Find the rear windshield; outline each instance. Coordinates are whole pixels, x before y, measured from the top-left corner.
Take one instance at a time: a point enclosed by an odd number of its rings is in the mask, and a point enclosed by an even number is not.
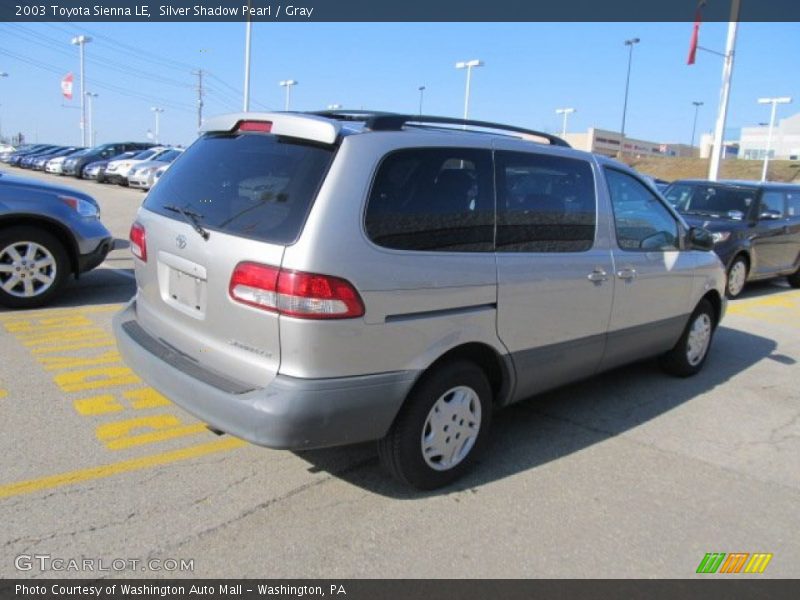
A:
[[[243,134],[207,134],[185,151],[184,156],[165,172],[144,202],[144,208],[171,218],[182,219],[181,215],[165,207],[172,206],[197,214],[204,228],[278,244],[289,244],[296,240],[333,156],[333,149],[264,134],[247,133]]]

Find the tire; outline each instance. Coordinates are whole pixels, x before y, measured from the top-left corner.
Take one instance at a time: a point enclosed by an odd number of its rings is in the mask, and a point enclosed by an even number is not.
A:
[[[70,270],[69,260],[64,246],[57,238],[47,231],[32,226],[17,226],[0,231],[0,305],[10,308],[29,308],[41,306],[50,302],[62,286]],[[30,267],[31,258],[36,265]]]
[[[744,288],[749,270],[747,259],[743,256],[739,254],[734,260],[728,270],[727,275],[725,291],[727,298],[733,299],[739,296]]]
[[[689,320],[680,338],[672,350],[661,357],[661,366],[669,374],[680,377],[688,377],[696,374],[701,370],[707,358],[715,330],[716,316],[714,309],[708,300],[702,299],[698,305]]]
[[[449,484],[461,477],[471,468],[485,445],[491,423],[492,391],[484,372],[472,362],[460,360],[445,364],[426,375],[412,390],[386,437],[378,442],[378,451],[382,464],[398,481],[421,490],[432,490]]]
[[[793,273],[787,276],[787,280],[789,284],[792,288],[800,288],[800,268]]]

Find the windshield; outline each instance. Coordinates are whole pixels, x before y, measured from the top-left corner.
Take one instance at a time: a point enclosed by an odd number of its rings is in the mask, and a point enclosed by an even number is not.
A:
[[[684,214],[694,214],[738,219],[742,219],[748,214],[757,194],[757,190],[744,188],[723,186],[703,183],[695,184],[678,183],[670,186],[664,192],[665,197],[675,209]]]
[[[166,152],[158,156],[156,160],[160,162],[171,162],[181,154],[181,151],[173,149]]]
[[[160,149],[149,149],[138,153],[134,155],[134,160],[145,160],[149,159],[158,152],[163,151]]]
[[[182,218],[166,206],[173,206],[198,215],[198,223],[205,228],[274,243],[286,244],[294,242],[297,238],[333,155],[333,149],[269,135],[248,134],[209,134],[201,138],[185,151],[183,158],[167,170],[145,200],[144,208],[171,218]]]

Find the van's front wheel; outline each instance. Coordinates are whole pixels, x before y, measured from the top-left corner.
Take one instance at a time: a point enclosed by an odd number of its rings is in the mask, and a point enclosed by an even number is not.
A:
[[[491,418],[492,396],[491,388],[483,371],[470,361],[455,361],[442,366],[425,376],[412,391],[386,437],[377,444],[382,464],[399,480],[419,489],[434,489],[448,484],[459,478],[473,465],[487,438]]]

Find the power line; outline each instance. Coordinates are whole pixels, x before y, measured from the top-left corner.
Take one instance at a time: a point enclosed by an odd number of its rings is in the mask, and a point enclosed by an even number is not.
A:
[[[107,83],[93,78],[93,86],[114,92],[120,95],[142,100],[152,104],[153,103],[163,104],[174,110],[186,112],[192,112],[187,106],[166,99],[147,96],[116,85]],[[25,63],[60,76],[63,75],[65,69],[61,69],[25,56],[0,48],[0,54],[5,55]]]

